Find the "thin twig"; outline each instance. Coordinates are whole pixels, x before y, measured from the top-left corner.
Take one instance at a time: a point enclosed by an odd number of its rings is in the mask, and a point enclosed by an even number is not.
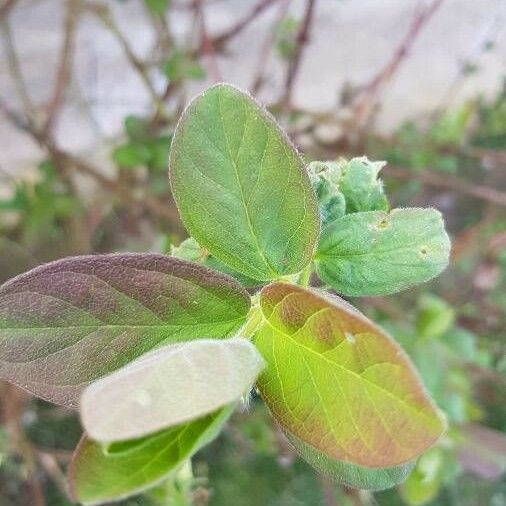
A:
[[[92,13],[110,30],[123,50],[128,61],[137,72],[138,75],[144,84],[151,98],[156,106],[159,102],[159,98],[146,70],[146,66],[144,64],[134,53],[128,41],[117,25],[111,13],[109,6],[105,4],[88,3],[86,6],[87,10]]]
[[[14,82],[21,104],[28,119],[31,122],[35,121],[35,108],[28,92],[26,84],[15,47],[9,21],[6,15],[1,17],[1,26],[4,46],[4,50],[6,54],[9,71]]]
[[[505,29],[505,21],[504,16],[499,15],[494,18],[484,34],[482,34],[479,41],[467,56],[460,62],[459,67],[455,76],[446,89],[430,116],[435,121],[439,118],[442,113],[450,106],[453,100],[458,94],[458,92],[468,77],[472,74],[467,70],[471,67],[477,67],[480,60],[489,49],[490,46],[495,44]]]
[[[0,7],[0,20],[4,20],[9,14],[13,7],[14,7],[18,0],[5,0],[3,4]]]
[[[443,175],[431,170],[425,170],[419,173],[399,167],[389,165],[382,170],[385,175],[404,180],[417,180],[427,185],[450,190],[492,203],[501,206],[506,206],[506,193],[486,186],[470,183],[448,175]]]
[[[27,120],[9,108],[4,101],[0,99],[0,110],[9,121],[19,129],[32,137],[39,145],[45,149],[58,170],[64,182],[70,185],[71,190],[73,187],[70,178],[70,173],[72,168],[81,174],[88,176],[95,180],[105,190],[117,196],[120,201],[126,203],[136,203],[143,207],[147,212],[157,218],[160,218],[172,222],[178,222],[177,212],[169,206],[154,198],[146,198],[141,201],[136,200],[133,194],[133,190],[120,184],[116,181],[110,179],[103,175],[99,169],[71,154],[57,147],[53,141],[49,139],[27,122]]]
[[[254,5],[250,11],[232,27],[220,35],[213,37],[213,43],[216,48],[221,48],[228,41],[236,36],[241,32],[264,11],[278,2],[280,0],[261,0],[255,5]]]
[[[200,30],[200,41],[199,45],[200,49],[199,53],[207,61],[208,73],[213,81],[217,82],[222,80],[216,57],[216,53],[213,39],[208,35],[204,9],[202,5],[202,0],[195,0],[194,4]]]
[[[286,15],[287,12],[292,0],[282,0],[280,5],[279,10],[270,30],[269,29],[259,51],[258,61],[250,89],[252,94],[256,95],[263,83],[266,64],[274,42],[275,29]]]
[[[360,130],[364,125],[368,124],[371,116],[374,112],[379,99],[379,96],[388,82],[390,82],[408,56],[414,44],[422,30],[440,7],[445,0],[434,0],[428,6],[417,9],[410,25],[403,39],[390,58],[380,71],[367,83],[360,88],[353,101],[352,106],[354,110],[354,120],[355,128]]]
[[[291,105],[294,84],[299,69],[304,48],[309,39],[309,33],[313,18],[316,2],[316,0],[307,0],[305,13],[299,30],[296,39],[296,44],[293,57],[290,61],[287,72],[285,81],[284,92],[282,102],[287,109],[289,109]]]
[[[64,37],[59,64],[56,74],[55,84],[52,97],[48,104],[46,121],[43,131],[43,136],[51,136],[56,127],[61,110],[64,102],[66,92],[70,81],[76,30],[80,9],[80,0],[69,0],[66,5],[66,14],[64,24]]]

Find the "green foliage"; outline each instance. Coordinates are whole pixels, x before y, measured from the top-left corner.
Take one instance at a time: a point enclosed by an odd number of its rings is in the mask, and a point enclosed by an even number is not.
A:
[[[172,474],[201,447],[214,439],[231,413],[232,408],[228,407],[201,418],[125,444],[111,447],[107,451],[98,443],[84,437],[76,449],[70,469],[71,496],[84,505],[100,504],[132,495],[155,485]]]
[[[328,225],[341,218],[346,214],[346,204],[345,197],[339,189],[339,182],[342,173],[339,164],[335,162],[312,162],[308,165],[308,169],[314,190],[319,202],[322,230]]]
[[[285,16],[276,26],[274,32],[274,43],[279,56],[284,59],[289,59],[293,57],[296,47],[296,37],[299,30],[299,22],[294,18],[290,16]]]
[[[265,281],[301,271],[310,261],[319,231],[319,220],[316,200],[301,158],[270,115],[256,104],[251,97],[228,85],[219,85],[208,89],[188,106],[180,121],[174,137],[170,158],[170,177],[172,189],[182,220],[191,235],[217,258],[234,269],[255,279]]]
[[[180,50],[174,50],[174,51],[165,62],[162,68],[164,74],[170,82],[178,82],[186,80],[203,80],[206,76],[204,68],[188,54]]]
[[[246,294],[237,283],[227,277],[196,265],[156,254],[118,254],[114,255],[76,257],[47,264],[16,278],[0,287],[0,336],[4,343],[0,351],[0,371],[3,378],[18,383],[36,395],[56,403],[77,406],[83,388],[90,382],[115,370],[159,345],[185,341],[201,337],[222,337],[233,334],[245,320],[249,305]]]
[[[169,7],[171,2],[171,0],[144,0],[145,3],[149,10],[154,14],[161,16],[163,16]]]
[[[501,92],[492,104],[488,104],[483,101],[479,103],[478,111],[481,127],[472,137],[472,143],[485,148],[498,149],[503,149],[506,145],[506,81]]]
[[[385,295],[399,291],[429,280],[439,274],[448,265],[450,245],[440,213],[433,209],[406,208],[393,210],[389,213],[379,211],[363,212],[346,215],[323,230],[316,257],[316,267],[318,275],[338,292],[351,296],[368,295]]]
[[[348,462],[331,459],[326,455],[297,437],[287,433],[287,437],[300,455],[318,471],[330,477],[336,481],[352,488],[370,490],[381,490],[393,487],[400,483],[404,482],[413,469],[415,462],[413,461],[396,467],[371,469],[355,465]]]
[[[125,120],[124,127],[128,137],[128,141],[116,147],[112,153],[112,158],[115,164],[124,169],[132,169],[138,167],[146,167],[152,171],[160,171],[166,169],[168,162],[168,154],[171,142],[171,137],[166,135],[152,136],[149,130],[149,126],[143,119],[133,116],[128,116]]]
[[[339,182],[339,190],[344,196],[346,203],[346,214],[351,213],[380,210],[384,211],[388,210],[388,202],[383,189],[383,184],[378,178],[379,171],[385,166],[386,162],[371,162],[366,157],[352,159],[348,162],[344,161],[340,163],[341,176]]]
[[[53,163],[49,161],[44,161],[39,164],[37,174],[37,181],[33,184],[22,181],[16,184],[12,197],[5,200],[0,200],[0,212],[8,212],[15,213],[19,219],[18,228],[22,231],[22,235],[19,239],[20,243],[29,245],[43,241],[54,241],[60,239],[62,235],[62,225],[72,217],[80,212],[80,206],[70,193],[68,187],[64,185]]]
[[[426,395],[420,381],[406,356],[391,338],[346,302],[337,298],[328,299],[314,291],[287,284],[271,284],[261,291],[260,302],[265,322],[256,333],[254,342],[270,366],[259,376],[258,385],[262,396],[280,425],[289,432],[323,453],[325,457],[373,468],[393,467],[410,461],[437,440],[445,429],[444,419]]]
[[[445,420],[424,389],[411,362],[396,342],[346,301],[306,287],[316,274],[337,291],[354,296],[392,293],[429,280],[443,270],[448,261],[449,243],[440,214],[433,209],[390,209],[379,175],[383,163],[360,158],[336,162],[314,162],[309,168],[272,117],[248,95],[229,85],[214,85],[192,101],[177,126],[170,153],[170,178],[174,199],[191,237],[171,252],[178,258],[149,253],[75,257],[43,265],[0,286],[0,376],[43,398],[79,409],[87,434],[77,448],[70,471],[73,498],[85,504],[97,504],[129,496],[169,480],[153,492],[151,498],[177,492],[178,472],[194,453],[216,435],[241,396],[245,396],[263,367],[255,386],[302,458],[340,483],[371,489],[391,488],[406,478],[417,458],[436,443],[445,429]],[[124,122],[129,141],[114,152],[115,161],[123,167],[161,168],[170,139],[153,136],[149,123],[131,116]],[[423,299],[416,322],[420,346],[435,345],[452,329],[453,314],[436,300]],[[175,60],[166,68],[169,79],[189,78],[187,65]],[[448,354],[459,354],[459,336],[448,339]],[[251,298],[242,286],[265,286]],[[414,346],[412,354],[423,366],[424,355]],[[474,347],[469,338],[463,349],[472,357]],[[457,374],[452,379],[457,388],[466,386]],[[289,504],[294,495],[286,495],[279,504]],[[161,13],[165,3],[156,3],[155,12]],[[450,406],[453,399],[435,394]],[[186,484],[180,491],[181,498],[187,497]]]
[[[201,247],[193,237],[189,237],[178,246],[171,246],[170,252],[172,256],[186,260],[202,264],[210,268],[229,275],[233,277],[245,287],[257,287],[262,284],[259,281],[242,274],[231,268],[211,255],[206,249]]]

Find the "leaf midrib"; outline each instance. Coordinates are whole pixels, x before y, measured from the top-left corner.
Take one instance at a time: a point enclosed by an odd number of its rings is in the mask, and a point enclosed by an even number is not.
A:
[[[256,248],[266,267],[268,268],[270,276],[274,278],[278,277],[278,273],[273,269],[270,263],[267,259],[262,248],[261,247],[257,236],[254,230],[247,203],[239,176],[236,158],[233,157],[228,137],[226,132],[222,110],[221,99],[220,93],[217,94],[218,100],[218,105],[220,120],[221,120],[224,137],[226,142],[231,164],[234,170],[234,173],[241,197],[241,202],[243,206],[248,227],[255,243]],[[244,107],[245,115],[245,119],[241,141],[239,144],[238,152],[240,151],[245,133],[248,119],[248,111]],[[268,131],[266,135],[270,135]]]
[[[396,396],[387,390],[357,373],[328,358],[323,355],[300,343],[296,339],[279,328],[274,326],[268,319],[265,319],[274,331],[280,333],[289,339],[297,347],[302,348],[314,355],[318,358],[326,362],[332,366],[340,368],[345,372],[357,378],[358,380],[368,384],[386,394],[390,397],[404,405],[410,410],[415,412],[419,416],[433,421],[432,417],[410,405],[403,399]],[[297,332],[301,331],[307,323],[316,313],[309,317],[301,328]],[[392,362],[381,362],[393,365],[398,365]],[[327,308],[331,311],[333,308]],[[373,366],[380,364],[373,364]]]

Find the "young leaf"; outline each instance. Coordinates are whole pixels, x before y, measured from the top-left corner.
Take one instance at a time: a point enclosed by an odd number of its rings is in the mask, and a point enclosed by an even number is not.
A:
[[[377,211],[350,214],[333,223],[323,231],[315,260],[317,273],[322,280],[339,292],[349,296],[390,294],[429,280],[439,274],[448,264],[450,249],[450,241],[445,231],[441,215],[436,209],[405,208],[393,210],[389,213]]]
[[[275,417],[284,429],[331,458],[370,468],[391,467],[409,462],[436,442],[446,427],[444,419],[426,393],[411,363],[397,343],[353,307],[341,299],[321,296],[318,292],[287,284],[275,283],[264,288],[261,293],[260,302],[265,321],[254,336],[254,341],[268,365],[259,378],[257,384],[264,399]]]
[[[178,246],[171,246],[171,253],[172,256],[186,260],[197,262],[210,268],[229,275],[236,279],[243,287],[257,287],[263,283],[238,272],[227,266],[227,265],[210,255],[208,251],[200,246],[194,238],[189,237]]]
[[[339,164],[335,162],[323,162],[315,161],[308,164],[308,170],[313,187],[319,203],[321,221],[322,229],[331,223],[343,217],[346,212],[346,204],[344,196],[339,190],[339,181],[342,174],[341,169]]]
[[[17,384],[34,394],[52,402],[76,407],[81,393],[87,384],[119,368],[145,353],[161,345],[191,340],[203,336],[221,338],[233,334],[244,322],[250,306],[248,294],[231,278],[198,265],[158,254],[114,254],[68,258],[44,265],[17,277],[0,287],[0,377]]]
[[[82,423],[90,438],[103,442],[110,442],[138,438],[165,428],[198,418],[234,401],[248,393],[264,363],[255,346],[245,339],[238,338],[223,340],[203,339],[181,344],[169,345],[154,351],[89,386],[83,393],[80,406]]]
[[[388,208],[388,201],[383,189],[383,183],[378,178],[379,171],[385,166],[386,162],[373,162],[364,157],[360,157],[339,163],[342,173],[339,183],[339,188],[343,195],[346,201],[346,214],[369,211],[380,210],[386,211]]]
[[[405,481],[408,476],[417,462],[413,461],[395,467],[381,468],[375,469],[358,466],[351,463],[333,459],[303,441],[292,434],[286,433],[287,438],[297,451],[302,458],[320,472],[349,487],[365,490],[382,490],[391,488]]]
[[[203,446],[207,444],[218,435],[223,425],[233,410],[231,406],[191,422],[174,427],[144,438],[126,443],[115,443],[107,451],[99,444],[84,436],[74,454],[69,473],[70,488],[72,499],[86,505],[101,504],[133,495],[156,485],[165,479]]]
[[[319,215],[316,199],[300,156],[271,116],[248,95],[229,85],[220,84],[208,89],[188,106],[175,131],[169,162],[171,186],[182,220],[192,236],[215,257],[234,269],[257,280],[268,280],[301,271],[311,260],[319,231]]]

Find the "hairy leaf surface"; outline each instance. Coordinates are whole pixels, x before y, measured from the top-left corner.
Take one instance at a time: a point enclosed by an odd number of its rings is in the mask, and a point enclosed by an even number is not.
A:
[[[247,293],[231,278],[198,265],[158,254],[115,254],[69,258],[41,266],[0,286],[0,377],[17,384],[36,395],[50,401],[74,407],[87,384],[123,366],[132,360],[160,345],[186,341],[202,337],[222,338],[235,332],[245,320],[250,305]]]
[[[115,443],[106,451],[102,445],[84,436],[74,454],[70,468],[69,477],[71,494],[74,500],[86,505],[101,504],[136,494],[157,484],[168,477],[199,449],[216,437],[234,408],[227,407],[201,418],[125,444]]]
[[[275,417],[284,429],[331,458],[371,468],[391,467],[407,463],[435,443],[445,429],[444,419],[426,393],[410,361],[396,342],[353,307],[340,298],[325,297],[318,292],[287,284],[276,283],[263,288],[260,298],[262,311],[265,320],[253,339],[268,364],[257,383],[262,395]]]
[[[358,158],[354,158],[348,161],[341,161],[339,164],[342,174],[339,183],[339,189],[344,196],[346,203],[346,214],[352,213],[379,210],[386,211],[388,208],[388,201],[383,188],[383,183],[377,176],[386,163],[384,162],[374,162],[367,159],[367,157],[362,157]]]
[[[316,270],[320,278],[339,292],[351,296],[380,295],[394,293],[429,280],[439,274],[448,264],[450,249],[450,242],[440,214],[436,209],[405,208],[393,210],[389,213],[377,211],[350,214],[334,222],[323,231],[316,256]]]
[[[414,461],[394,467],[384,468],[368,468],[342,461],[333,459],[295,436],[286,432],[287,438],[297,451],[302,458],[320,472],[349,487],[365,490],[382,490],[394,487],[400,483],[404,482],[411,472],[416,462]]]
[[[319,232],[319,210],[302,159],[271,116],[248,95],[231,86],[222,84],[210,88],[193,100],[180,120],[174,136],[169,163],[172,190],[183,221],[192,236],[215,257],[234,269],[257,280],[268,280],[301,271],[311,259]]]
[[[90,385],[83,393],[80,406],[82,423],[90,437],[101,442],[111,442],[141,437],[159,430],[198,418],[234,401],[247,394],[264,365],[264,361],[252,343],[241,338],[223,340],[203,339],[181,344],[169,345],[151,352],[112,374]]]

